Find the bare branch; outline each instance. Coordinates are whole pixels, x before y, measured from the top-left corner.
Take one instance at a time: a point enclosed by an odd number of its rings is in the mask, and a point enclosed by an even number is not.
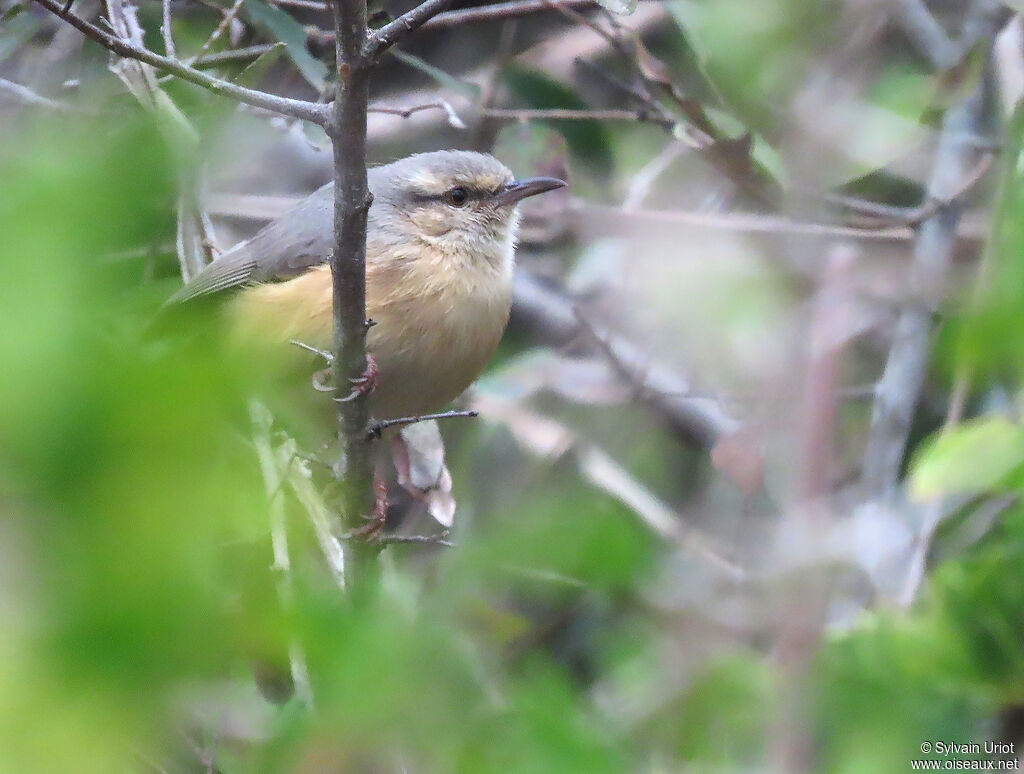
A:
[[[628,383],[644,385],[644,405],[664,421],[684,439],[702,448],[710,449],[720,440],[740,430],[742,425],[714,399],[689,396],[689,386],[685,379],[661,365],[654,363],[639,348],[619,337],[599,334],[607,348],[615,354],[615,364],[628,379]],[[546,288],[538,281],[520,270],[515,277],[513,313],[537,325],[553,343],[564,343],[575,338],[580,333],[580,324],[575,315],[571,301],[555,291]]]
[[[959,57],[958,47],[949,37],[922,0],[898,0],[893,5],[893,11],[899,22],[901,28],[922,55],[926,57],[936,70],[945,70],[954,65]]]
[[[172,35],[171,24],[170,0],[162,0],[162,21],[160,29],[164,44],[166,56],[173,60],[177,60],[176,50]]]
[[[371,59],[377,59],[389,48],[420,27],[430,19],[448,8],[455,0],[426,0],[419,5],[390,23],[379,29],[372,32],[366,46],[366,55]]]
[[[159,55],[149,50],[136,47],[110,34],[93,24],[68,11],[57,0],[33,0],[49,11],[69,23],[89,38],[118,55],[143,62],[217,94],[285,115],[309,121],[324,126],[328,123],[330,114],[329,106],[311,102],[276,96],[262,91],[245,88],[211,76],[167,57]]]
[[[366,0],[333,0],[339,85],[327,131],[333,142],[334,180],[334,247],[330,262],[333,281],[333,360],[331,368],[336,397],[345,398],[347,386],[360,377],[368,367],[366,352],[366,254],[368,213],[372,200],[368,187],[366,164],[366,143],[369,78],[374,63],[365,51],[368,38]],[[339,536],[360,530],[364,514],[370,513],[372,505],[370,446],[368,438],[369,408],[365,395],[357,395],[353,400],[337,401],[338,435],[343,457],[338,466],[342,487],[342,525],[334,534]],[[346,579],[350,585],[361,584],[372,576],[378,549],[365,540],[351,543],[351,555],[346,563]]]
[[[455,410],[451,411],[414,416],[403,417],[377,421],[372,424],[368,432],[368,438],[379,438],[384,430],[391,427],[402,426],[428,421],[455,418],[474,418],[480,416],[476,410]]]
[[[0,102],[9,100],[22,105],[43,108],[62,113],[73,113],[78,111],[74,106],[42,96],[25,86],[0,78]]]

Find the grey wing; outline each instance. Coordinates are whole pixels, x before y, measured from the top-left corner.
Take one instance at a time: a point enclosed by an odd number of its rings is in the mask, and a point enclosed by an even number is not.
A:
[[[333,184],[329,183],[319,189],[282,216],[266,226],[248,241],[239,244],[216,259],[171,297],[165,304],[174,304],[250,283],[288,279],[329,260],[333,241]]]

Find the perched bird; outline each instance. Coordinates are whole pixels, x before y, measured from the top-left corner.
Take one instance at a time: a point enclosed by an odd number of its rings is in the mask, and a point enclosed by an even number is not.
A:
[[[368,180],[373,202],[368,215],[366,281],[367,314],[376,324],[368,331],[367,348],[378,369],[370,408],[377,419],[424,414],[441,409],[475,381],[494,353],[509,317],[518,215],[516,206],[522,199],[567,185],[561,180],[543,177],[516,180],[506,167],[490,155],[465,151],[441,151],[414,155],[368,171]],[[293,340],[326,351],[332,343],[332,279],[328,262],[333,246],[333,184],[327,184],[247,241],[219,256],[170,299],[170,304],[239,287],[225,309],[235,340],[283,345]]]

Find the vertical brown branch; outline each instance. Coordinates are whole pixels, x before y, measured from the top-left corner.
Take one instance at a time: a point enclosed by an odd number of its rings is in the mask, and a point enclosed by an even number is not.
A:
[[[347,397],[351,380],[359,377],[366,369],[366,314],[365,277],[367,217],[372,198],[368,188],[366,165],[366,141],[369,80],[372,63],[364,52],[368,36],[366,0],[333,0],[338,70],[338,85],[329,132],[333,142],[335,177],[334,250],[332,255],[334,348],[333,375],[338,397]],[[369,422],[369,405],[364,395],[338,402],[339,440],[343,456],[342,491],[342,518],[347,529],[362,527],[362,516],[370,512],[371,482],[371,464],[367,433]],[[364,541],[352,541],[346,568],[346,581],[353,590],[371,572],[377,548]]]

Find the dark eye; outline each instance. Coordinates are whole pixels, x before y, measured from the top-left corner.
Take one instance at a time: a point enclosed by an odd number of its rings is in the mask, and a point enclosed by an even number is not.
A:
[[[444,193],[444,200],[449,204],[453,206],[460,207],[467,203],[469,197],[469,193],[464,187],[456,187]]]

